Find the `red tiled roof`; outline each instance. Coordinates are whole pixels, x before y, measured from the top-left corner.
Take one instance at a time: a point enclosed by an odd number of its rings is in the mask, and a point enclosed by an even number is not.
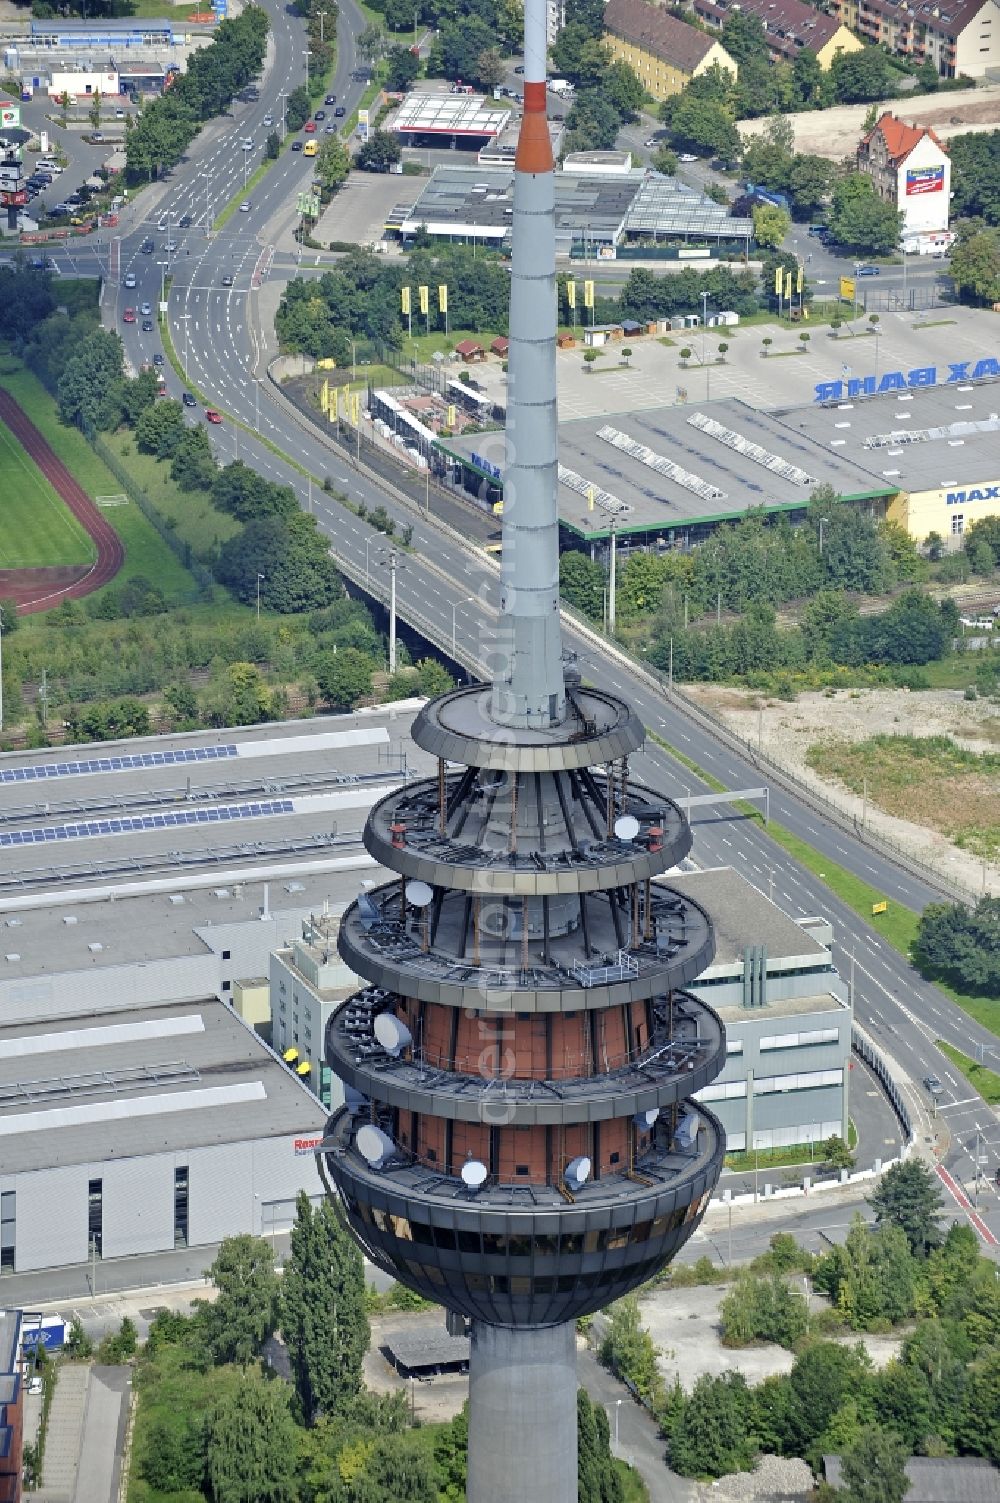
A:
[[[473,340],[465,340],[460,342],[455,347],[455,352],[462,356],[474,353],[483,353],[482,346]]]
[[[831,40],[842,24],[837,17],[819,11],[802,0],[739,0],[739,9],[745,13],[757,15],[763,23],[769,39],[777,51],[787,51],[790,56],[805,47],[817,52]],[[724,0],[721,7],[708,0],[695,0],[695,13],[718,17],[729,5],[729,0]],[[786,48],[781,45],[786,39],[790,45]]]
[[[899,0],[868,0],[869,8],[884,16],[909,26],[920,25],[937,34],[956,40],[984,7],[986,0],[950,0],[907,0],[907,7],[904,11]]]
[[[924,137],[928,137],[941,149],[946,150],[932,129],[914,126],[900,120],[890,112],[886,112],[879,119],[873,128],[862,140],[862,146],[870,145],[875,135],[880,133],[885,143],[887,154],[893,162],[898,164],[904,160]]]
[[[665,11],[660,6],[649,4],[644,0],[608,0],[604,14],[605,30],[625,41],[639,47],[690,76],[718,41]]]

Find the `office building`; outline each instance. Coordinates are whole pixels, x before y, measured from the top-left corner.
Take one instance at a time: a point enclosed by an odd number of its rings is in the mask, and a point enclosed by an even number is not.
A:
[[[300,933],[271,955],[269,983],[272,1046],[310,1085],[328,1110],[337,1110],[344,1102],[343,1087],[326,1062],[324,1048],[326,1027],[331,1015],[358,986],[358,978],[341,960],[337,947],[342,904],[336,913],[311,914],[302,922]]]

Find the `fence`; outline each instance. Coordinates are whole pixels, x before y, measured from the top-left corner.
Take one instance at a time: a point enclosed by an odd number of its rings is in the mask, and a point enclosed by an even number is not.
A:
[[[914,1135],[911,1117],[887,1062],[863,1032],[855,1025],[852,1029],[852,1050],[860,1056],[880,1082],[905,1134],[906,1142],[910,1144]]]

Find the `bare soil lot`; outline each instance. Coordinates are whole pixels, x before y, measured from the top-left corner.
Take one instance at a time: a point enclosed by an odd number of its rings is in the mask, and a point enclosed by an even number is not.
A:
[[[864,778],[868,776],[867,824],[976,892],[983,886],[983,856],[991,849],[988,831],[1000,829],[1000,776],[991,755],[984,756],[981,766],[959,766],[960,759],[946,755],[912,756],[903,744],[880,759],[872,737],[950,737],[958,747],[977,754],[995,754],[1000,746],[1000,710],[986,698],[967,702],[959,690],[910,691],[889,689],[833,690],[800,694],[794,702],[764,698],[752,691],[693,684],[685,692],[720,715],[741,738],[755,741],[760,727],[764,752],[861,819],[864,812]],[[1000,866],[994,843],[986,871],[986,887],[1000,890]]]
[[[878,111],[891,110],[908,123],[929,127],[943,140],[964,132],[996,129],[1000,118],[1000,85],[991,85],[986,87],[954,92],[946,95],[923,95],[911,100],[904,98],[877,107]],[[786,117],[794,126],[796,151],[815,154],[837,161],[856,152],[868,106],[862,104],[791,114]],[[764,118],[737,122],[741,135],[746,139],[762,132],[767,122]]]

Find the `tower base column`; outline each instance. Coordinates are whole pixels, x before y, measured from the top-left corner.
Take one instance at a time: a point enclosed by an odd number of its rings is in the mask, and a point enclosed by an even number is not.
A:
[[[497,1327],[473,1320],[471,1332],[469,1430],[475,1441],[469,1448],[467,1503],[578,1503],[576,1337],[575,1322],[540,1328]]]

